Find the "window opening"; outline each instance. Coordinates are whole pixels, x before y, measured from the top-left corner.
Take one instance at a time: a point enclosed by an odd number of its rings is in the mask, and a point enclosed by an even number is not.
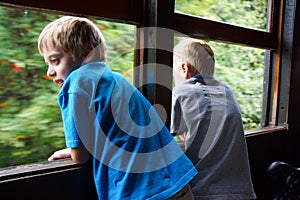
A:
[[[267,25],[267,14],[268,0],[261,0],[257,1],[247,0],[234,0],[236,1],[228,0],[221,1],[215,0],[188,0],[190,1],[182,0],[175,0],[175,12],[182,13],[199,17],[210,20],[217,21],[248,28],[266,31]]]
[[[0,50],[0,128],[0,168],[5,167],[38,162],[45,161],[54,151],[65,147],[63,128],[59,107],[57,103],[57,97],[58,91],[57,87],[46,74],[47,69],[43,58],[39,55],[37,47],[37,39],[44,26],[61,15],[33,10],[0,6],[0,41],[1,45]],[[106,40],[108,51],[107,64],[115,71],[122,73],[131,83],[133,79],[133,74],[129,73],[133,67],[134,31],[135,26],[124,24],[93,19],[92,20],[99,26]]]
[[[245,130],[256,129],[261,127],[262,110],[262,106],[264,75],[264,68],[265,54],[266,50],[238,45],[228,44],[219,42],[198,40],[209,44],[214,52],[215,58],[215,78],[220,81],[227,83],[231,88],[241,108],[243,121]],[[180,39],[180,37],[176,37],[174,47]]]

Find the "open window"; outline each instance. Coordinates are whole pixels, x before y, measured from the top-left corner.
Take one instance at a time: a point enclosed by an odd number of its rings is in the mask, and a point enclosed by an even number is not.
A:
[[[251,26],[246,22],[234,18],[229,21],[219,20],[223,17],[223,9],[219,19],[210,15],[218,5],[223,3],[226,8],[238,7],[239,5],[229,5],[227,1],[202,1],[210,3],[203,12],[203,16],[197,13],[184,14],[187,10],[183,0],[169,1],[151,0],[147,1],[133,0],[113,0],[99,6],[95,6],[98,2],[87,0],[84,5],[75,2],[71,4],[66,0],[62,0],[59,5],[49,1],[24,1],[6,0],[0,2],[1,6],[0,36],[3,43],[0,58],[0,89],[0,115],[1,119],[0,126],[1,162],[9,160],[10,164],[2,165],[2,167],[40,161],[47,158],[50,152],[64,146],[64,142],[59,111],[55,100],[57,91],[45,75],[45,70],[43,61],[36,49],[35,44],[39,33],[46,24],[61,15],[75,15],[84,16],[95,20],[103,32],[108,44],[109,52],[115,52],[109,58],[108,64],[115,70],[121,72],[135,84],[149,100],[153,104],[159,104],[163,106],[167,126],[170,109],[172,77],[171,73],[165,76],[160,65],[172,67],[172,49],[174,45],[174,37],[186,36],[207,41],[212,45],[217,57],[217,76],[227,75],[219,79],[229,82],[242,107],[245,115],[249,115],[250,111],[258,110],[245,118],[245,127],[250,130],[246,133],[259,133],[276,129],[286,129],[286,121],[290,73],[290,45],[291,39],[283,34],[284,27],[291,26],[293,17],[282,18],[294,8],[284,5],[283,1],[275,0],[255,2],[247,0],[244,6],[252,14],[257,14],[260,21],[256,24],[252,20]],[[18,160],[3,155],[6,151],[15,156],[19,154]],[[33,159],[31,155],[39,152],[44,153],[37,159]],[[39,137],[40,131],[51,131],[52,133]],[[50,116],[46,119],[41,118],[33,119],[33,113],[37,116]],[[35,151],[27,145],[31,143],[39,147]],[[36,130],[31,129],[28,123],[39,128]],[[238,77],[240,82],[236,82],[231,77]],[[129,68],[138,67],[133,73]],[[46,113],[45,107],[53,110]],[[151,31],[146,27],[158,28]],[[228,58],[225,52],[233,54]],[[248,87],[248,90],[242,90],[241,87]],[[156,84],[163,81],[164,85]],[[19,148],[24,151],[14,151]],[[161,32],[162,29],[171,31]],[[55,139],[50,135],[57,135]],[[29,89],[31,85],[35,89]],[[34,139],[29,140],[28,136]],[[23,111],[18,108],[23,107]]]
[[[41,11],[19,7],[14,7],[0,6],[0,37],[1,45],[0,49],[1,53],[0,58],[0,162],[0,168],[47,161],[47,159],[54,151],[65,148],[65,143],[62,120],[59,107],[57,101],[57,95],[59,90],[50,77],[46,76],[47,68],[44,59],[38,52],[37,43],[38,37],[43,28],[51,21],[66,14],[51,13],[47,11]],[[91,17],[89,17],[101,30],[106,39],[108,56],[107,61],[108,65],[115,71],[120,73],[131,82],[133,83],[134,43],[134,36],[135,26],[130,24],[101,20]]]

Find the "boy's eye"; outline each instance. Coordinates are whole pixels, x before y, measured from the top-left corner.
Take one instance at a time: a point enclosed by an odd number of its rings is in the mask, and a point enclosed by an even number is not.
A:
[[[55,58],[56,59],[51,59],[50,62],[51,64],[56,65],[59,63],[59,59]]]

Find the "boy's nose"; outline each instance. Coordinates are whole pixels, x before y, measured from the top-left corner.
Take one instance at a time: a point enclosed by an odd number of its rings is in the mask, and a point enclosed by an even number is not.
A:
[[[56,72],[52,69],[49,68],[47,72],[47,74],[48,76],[53,78],[56,74]]]

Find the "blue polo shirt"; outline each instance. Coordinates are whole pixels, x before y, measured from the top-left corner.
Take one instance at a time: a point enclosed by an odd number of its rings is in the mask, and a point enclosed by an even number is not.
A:
[[[64,84],[58,96],[58,100],[62,113],[67,148],[73,148],[85,146],[92,156],[93,160],[93,167],[94,179],[99,199],[115,199],[119,200],[134,199],[138,200],[153,199],[167,199],[175,194],[188,184],[197,173],[197,171],[191,162],[181,150],[164,124],[155,110],[142,94],[124,78],[117,73],[111,71],[109,67],[105,64],[100,62],[94,62],[82,66],[70,74]]]

